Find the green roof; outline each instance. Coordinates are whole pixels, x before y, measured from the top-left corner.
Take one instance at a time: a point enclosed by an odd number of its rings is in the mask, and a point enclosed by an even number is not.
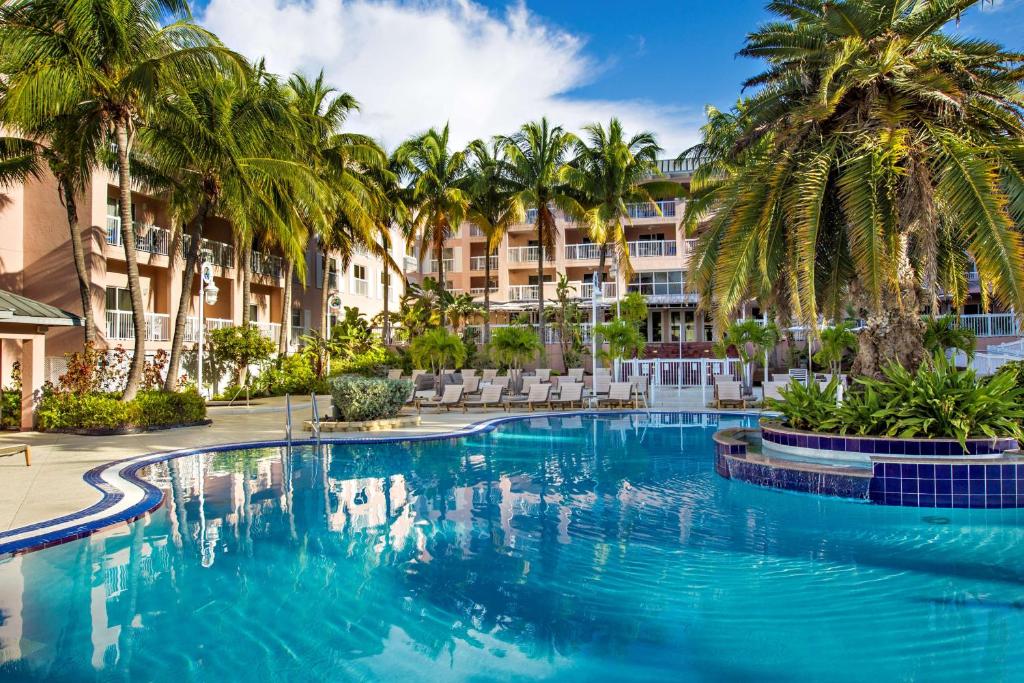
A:
[[[80,317],[53,306],[19,295],[9,291],[0,289],[0,323],[8,322],[58,326],[82,325]]]

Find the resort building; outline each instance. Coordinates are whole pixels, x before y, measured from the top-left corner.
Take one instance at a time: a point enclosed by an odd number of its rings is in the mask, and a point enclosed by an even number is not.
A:
[[[76,315],[82,314],[65,209],[59,200],[56,181],[50,176],[0,191],[0,288],[56,307]],[[124,250],[121,241],[117,179],[105,170],[96,170],[78,201],[78,214],[89,277],[98,343],[102,348],[133,347],[134,331]],[[166,200],[141,191],[133,193],[140,278],[146,314],[146,355],[170,349],[175,314],[181,292],[186,236],[172,221]],[[301,336],[309,329],[322,329],[321,308],[324,266],[328,267],[330,292],[339,294],[341,307],[356,307],[370,319],[384,306],[383,261],[365,253],[357,253],[344,271],[336,254],[324,256],[313,239],[306,250],[304,282],[296,271],[293,284],[289,348],[295,349]],[[243,300],[242,256],[230,222],[214,217],[206,222],[203,257],[213,264],[218,295],[216,304],[206,304],[203,313],[206,330],[241,324]],[[279,249],[257,243],[251,254],[250,320],[271,340],[280,343],[285,265]],[[47,335],[47,376],[52,380],[63,371],[64,352],[81,349],[82,331],[80,327],[53,328]],[[193,295],[185,334],[186,346],[198,342],[199,277],[193,279]],[[392,240],[394,261],[402,267],[411,262],[404,252],[404,243],[396,229]],[[402,279],[392,274],[389,296],[392,309],[396,308],[403,291]],[[7,378],[14,349],[4,348],[3,376]]]

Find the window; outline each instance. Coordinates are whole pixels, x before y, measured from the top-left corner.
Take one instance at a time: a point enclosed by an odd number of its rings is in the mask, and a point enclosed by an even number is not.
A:
[[[656,241],[664,241],[664,233],[659,233],[657,234],[641,235],[637,237],[637,241],[641,242]]]
[[[635,274],[628,286],[628,292],[639,292],[645,295],[682,295],[683,279],[681,271],[656,271]]]
[[[368,296],[368,284],[366,267],[362,265],[353,265],[352,269],[353,277],[353,293],[363,296]]]
[[[530,275],[528,280],[528,284],[532,285],[536,285],[538,282],[536,275]],[[544,283],[549,283],[553,282],[553,276],[549,274],[544,274]]]
[[[291,325],[294,327],[302,327],[302,310],[297,308],[293,308],[291,312]]]
[[[655,311],[650,314],[651,327],[650,328],[650,341],[655,342],[663,342],[663,316],[662,311]]]
[[[106,309],[109,311],[124,311],[131,312],[132,310],[130,294],[128,288],[112,287],[106,287]]]
[[[249,317],[251,322],[258,322],[258,304],[249,304]]]

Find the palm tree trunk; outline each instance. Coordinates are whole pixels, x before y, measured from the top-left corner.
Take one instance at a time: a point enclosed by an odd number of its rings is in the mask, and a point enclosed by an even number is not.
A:
[[[290,346],[292,311],[293,281],[294,261],[286,258],[285,263],[284,276],[285,280],[284,287],[280,328],[279,355],[283,356],[287,355]]]
[[[251,321],[250,309],[251,301],[251,285],[252,271],[251,267],[252,253],[252,239],[243,239],[239,257],[240,261],[239,265],[242,273],[242,316],[241,323],[243,327],[250,325]]]
[[[435,252],[437,260],[438,272],[439,302],[440,321],[442,327],[447,328],[447,322],[445,314],[446,307],[445,302],[446,285],[443,258],[443,239],[439,238],[436,242],[435,247]]]
[[[129,137],[126,116],[120,116],[115,123],[119,178],[120,216],[121,223],[120,231],[125,253],[129,294],[132,306],[134,333],[134,349],[123,397],[123,401],[130,401],[136,396],[142,379],[145,360],[145,314],[138,268],[136,248],[136,234],[132,218],[132,210],[131,183],[129,161]]]
[[[383,290],[382,321],[382,328],[381,333],[383,344],[388,345],[390,340],[389,307],[390,283],[390,274],[387,261],[385,260],[382,276],[383,280],[382,286]]]
[[[600,293],[603,298],[603,292],[604,276],[607,254],[607,242],[600,244],[599,251],[599,262],[597,271],[599,282],[594,282],[594,287],[601,287]]]
[[[538,314],[538,332],[540,343],[540,347],[538,353],[538,367],[543,367],[545,355],[544,316],[544,302],[543,289],[544,281],[543,277],[544,265],[544,239],[542,229],[538,224],[538,282],[537,286]]]
[[[490,243],[489,236],[485,251],[485,275],[484,298],[484,312],[485,318],[484,322],[483,343],[489,343],[490,337],[490,299],[489,295],[490,273]]]
[[[329,322],[329,300],[330,294],[329,290],[330,270],[329,268],[330,262],[327,251],[324,249],[322,259],[323,263],[321,285],[321,334],[324,339],[328,339],[330,335]]]
[[[189,309],[192,298],[192,288],[194,276],[198,265],[205,220],[209,211],[209,202],[204,200],[190,226],[190,240],[183,269],[181,290],[174,325],[174,330],[164,386],[164,391],[176,391],[177,381]],[[203,353],[200,348],[196,353]],[[202,300],[199,305],[205,305]]]
[[[82,304],[84,327],[84,344],[89,345],[95,344],[95,324],[90,292],[90,285],[88,271],[85,260],[84,250],[77,215],[77,207],[74,190],[66,179],[61,178],[60,183],[60,196],[66,210],[74,261]]]

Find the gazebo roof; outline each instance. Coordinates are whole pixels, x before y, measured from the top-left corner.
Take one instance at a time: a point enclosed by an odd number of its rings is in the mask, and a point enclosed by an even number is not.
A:
[[[19,295],[9,291],[0,289],[0,324],[5,323],[32,324],[50,326],[77,326],[83,324],[80,317],[53,306]]]

